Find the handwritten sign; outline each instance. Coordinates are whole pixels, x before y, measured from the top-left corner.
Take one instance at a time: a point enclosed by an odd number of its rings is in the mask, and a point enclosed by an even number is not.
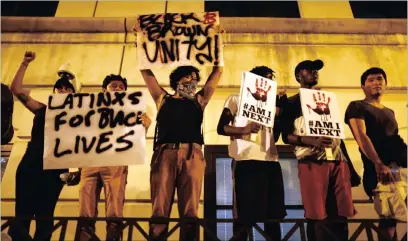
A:
[[[175,13],[159,14],[139,15],[138,20],[139,35],[137,33],[137,52],[139,69],[149,69],[155,67],[189,65],[211,66],[215,65],[224,66],[223,62],[222,39],[218,32],[219,22],[219,17],[218,12],[205,12],[203,13]]]
[[[301,106],[303,114],[305,121],[306,134],[309,136],[326,136],[332,138],[341,139],[345,139],[344,128],[338,107],[336,95],[331,92],[301,88],[300,90]]]
[[[277,87],[277,83],[271,80],[254,74],[249,72],[243,72],[241,84],[239,109],[238,116],[252,121],[258,123],[267,127],[273,127],[274,122],[276,97]]]
[[[49,96],[46,114],[44,137],[44,169],[56,169],[86,167],[115,166],[141,164],[145,163],[145,129],[142,124],[141,120],[138,116],[143,113],[146,107],[145,92],[141,91],[133,92],[78,93],[74,94],[54,94]]]

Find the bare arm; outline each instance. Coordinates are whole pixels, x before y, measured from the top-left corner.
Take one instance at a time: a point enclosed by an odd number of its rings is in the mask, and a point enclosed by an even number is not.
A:
[[[200,96],[199,102],[203,108],[205,108],[214,93],[216,88],[218,85],[221,76],[223,71],[223,67],[221,66],[214,66],[212,71],[208,78],[206,83],[203,88],[202,92]]]
[[[156,106],[158,106],[161,100],[161,99],[164,95],[166,93],[158,83],[158,82],[152,71],[149,69],[142,69],[141,71],[140,69],[143,78],[152,97],[156,104]]]
[[[285,142],[286,144],[290,144],[298,146],[311,147],[315,147],[323,149],[331,146],[333,140],[327,137],[322,137],[304,136],[300,136],[292,134],[288,134]]]
[[[390,168],[384,165],[375,149],[371,139],[367,136],[366,131],[366,127],[365,123],[363,119],[353,118],[349,120],[349,126],[352,132],[354,137],[360,148],[365,155],[369,159],[374,163],[377,174],[377,179],[385,183],[393,181],[393,177]]]
[[[366,134],[366,128],[365,123],[362,119],[358,119],[354,118],[349,120],[349,125],[354,137],[363,153],[375,164],[382,164],[382,162],[379,157],[370,139]]]
[[[13,78],[10,88],[11,92],[21,101],[23,105],[33,113],[37,111],[41,108],[45,106],[44,104],[32,98],[23,90],[22,85],[25,73],[27,68],[31,61],[35,60],[35,53],[30,51],[27,51],[24,56],[24,58]]]
[[[240,137],[238,136],[246,135],[252,133],[256,133],[260,130],[260,125],[256,123],[251,123],[244,127],[235,127],[229,124],[233,122],[233,116],[231,112],[228,108],[224,108],[224,109],[221,115],[217,128],[217,133],[220,135],[229,136]]]
[[[149,116],[145,113],[141,114],[140,116],[142,123],[142,124],[145,128],[145,132],[147,135],[147,133],[152,121],[151,120]]]

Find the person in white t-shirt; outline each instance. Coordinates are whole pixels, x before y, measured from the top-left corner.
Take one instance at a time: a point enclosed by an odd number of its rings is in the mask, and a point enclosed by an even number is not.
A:
[[[230,240],[247,240],[249,230],[258,220],[273,219],[283,219],[286,215],[283,180],[281,167],[278,161],[278,154],[275,142],[279,139],[280,131],[280,117],[281,108],[287,99],[284,91],[277,95],[276,104],[276,113],[274,127],[270,128],[265,127],[237,116],[239,101],[239,95],[232,95],[227,98],[218,125],[217,130],[218,134],[232,137],[229,147],[229,156],[233,158],[232,164],[234,184],[234,219],[239,218],[239,221],[234,222],[234,237]],[[279,222],[270,222],[265,224],[265,233],[273,240],[281,240],[281,231]],[[250,72],[272,80],[274,76],[274,71],[266,66],[257,66]]]

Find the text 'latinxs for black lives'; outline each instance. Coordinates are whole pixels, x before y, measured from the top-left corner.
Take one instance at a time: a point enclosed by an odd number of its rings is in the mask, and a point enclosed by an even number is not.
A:
[[[61,112],[54,117],[54,128],[57,133],[63,128],[77,128],[81,126],[89,127],[97,125],[101,130],[110,129],[110,130],[100,133],[99,136],[89,136],[84,133],[85,136],[75,135],[75,144],[71,149],[59,150],[62,139],[57,137],[55,141],[54,156],[58,158],[65,155],[82,152],[87,153],[94,149],[96,153],[102,153],[114,147],[110,138],[114,133],[112,129],[118,126],[122,126],[131,127],[142,124],[142,122],[139,116],[143,112],[125,111],[120,108],[124,106],[126,101],[133,105],[138,105],[140,101],[139,99],[142,95],[142,92],[135,92],[131,93],[121,92],[107,92],[105,93],[78,93],[66,95],[64,102],[58,106],[53,103],[53,96],[49,96],[48,107],[49,110],[61,110]],[[119,152],[127,150],[133,146],[132,142],[126,139],[126,137],[134,135],[135,131],[130,129],[125,133],[116,138],[115,142],[123,145],[120,147],[116,147],[114,151]],[[67,118],[68,110],[82,109],[80,108],[89,109],[86,114],[78,114]],[[83,103],[87,103],[86,107]]]

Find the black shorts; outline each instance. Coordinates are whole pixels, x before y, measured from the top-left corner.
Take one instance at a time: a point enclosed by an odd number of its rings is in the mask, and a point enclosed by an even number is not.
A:
[[[267,161],[258,161],[254,160],[236,161],[233,160],[235,166],[233,169],[233,176],[235,180],[235,184],[236,206],[239,218],[243,220],[251,221],[274,218],[284,218],[286,214],[284,191],[284,187],[281,167],[279,162]]]

